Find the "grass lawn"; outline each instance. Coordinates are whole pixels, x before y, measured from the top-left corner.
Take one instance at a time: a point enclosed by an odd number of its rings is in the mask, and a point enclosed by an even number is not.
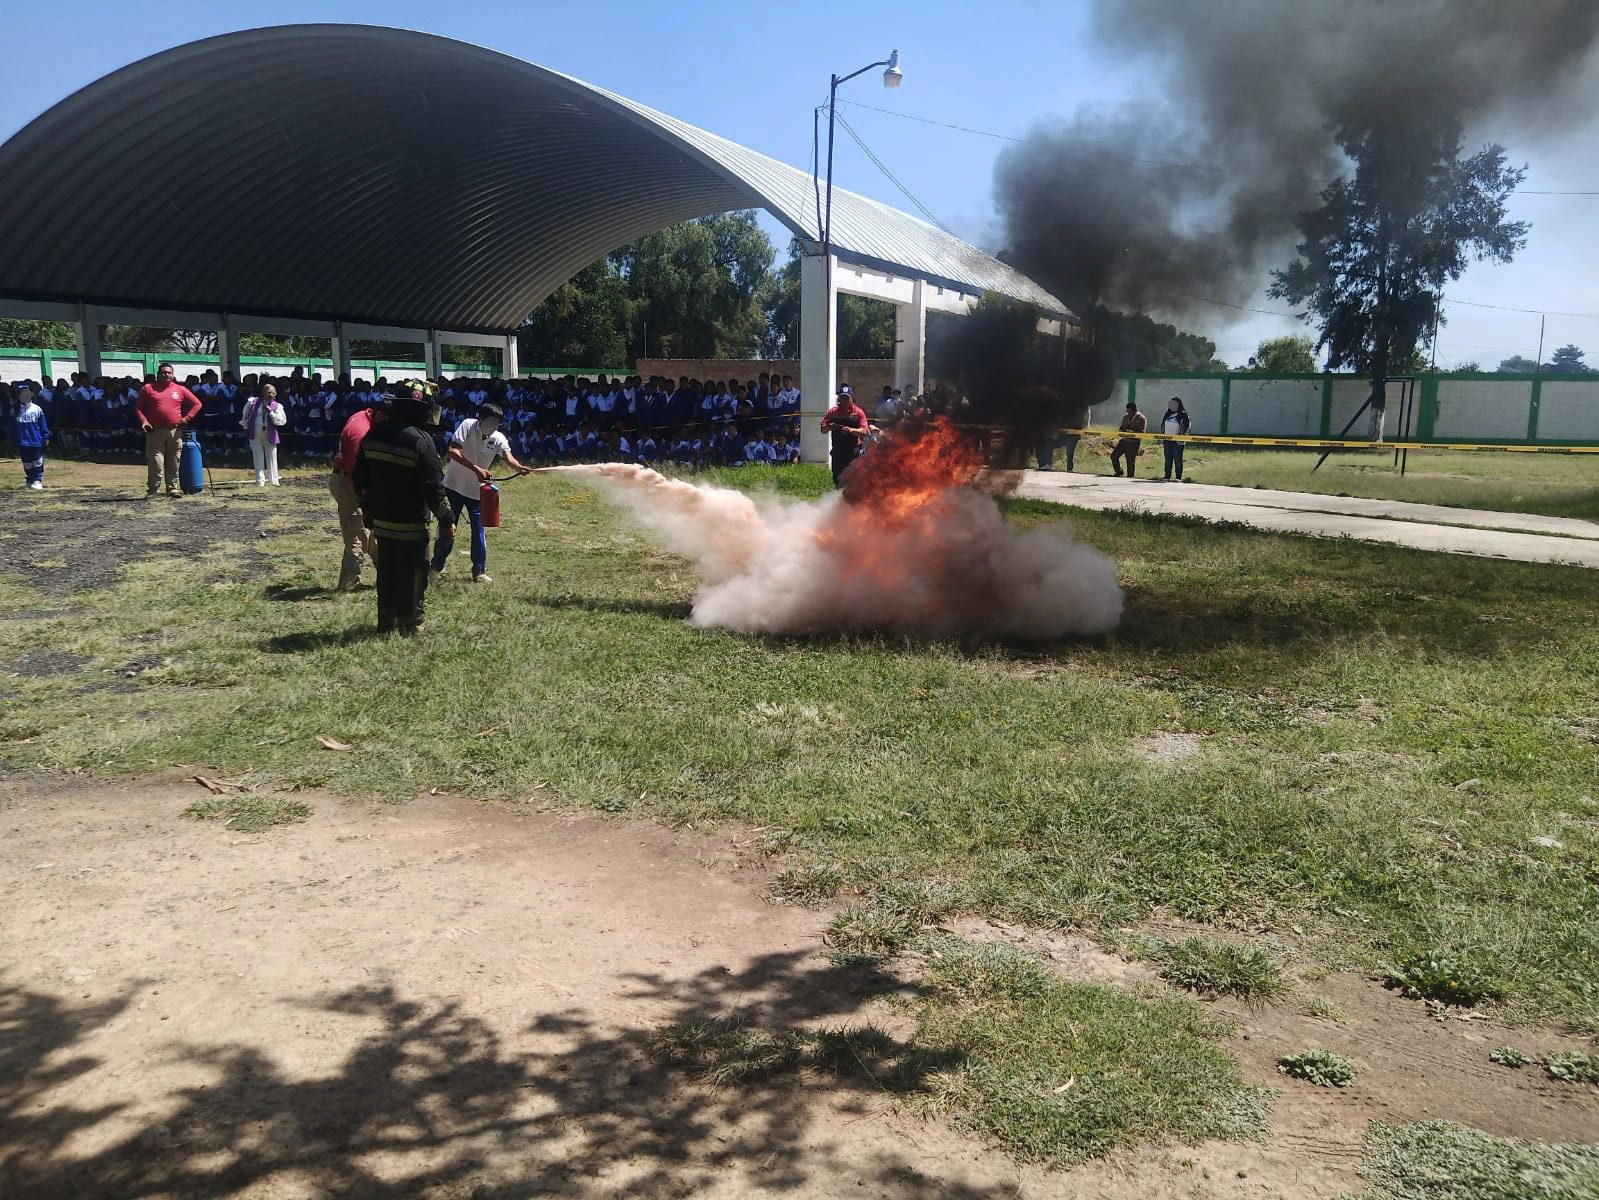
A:
[[[1406,473],[1401,477],[1391,451],[1336,452],[1317,470],[1312,470],[1320,450],[1273,450],[1196,444],[1185,453],[1185,474],[1195,482],[1341,495],[1599,520],[1599,455],[1553,455],[1501,452],[1410,451]],[[1088,458],[1088,470],[1108,470],[1108,450]],[[1146,459],[1159,467],[1159,446]]]
[[[799,878],[918,919],[951,909],[1111,936],[1156,913],[1271,935],[1320,965],[1378,970],[1429,953],[1483,984],[1509,1017],[1565,1019],[1599,1033],[1599,577],[1579,570],[1254,533],[1133,514],[1071,513],[1034,501],[1010,505],[1018,525],[1069,518],[1078,535],[1115,558],[1130,602],[1120,631],[1105,638],[1038,647],[929,645],[861,638],[766,640],[692,629],[683,622],[696,582],[683,562],[656,548],[592,493],[556,475],[505,484],[506,528],[491,534],[492,587],[466,585],[463,558],[429,594],[428,636],[416,642],[373,639],[373,596],[329,594],[339,559],[325,490],[287,486],[264,499],[263,537],[249,544],[134,560],[115,586],[51,597],[48,564],[1,583],[0,671],[42,646],[82,658],[83,671],[0,677],[0,753],[14,763],[132,774],[189,762],[285,784],[410,799],[434,788],[651,815],[687,826],[735,820],[759,827]],[[37,538],[40,565],[103,553],[101,536],[55,546],[41,531],[60,494],[13,494],[5,538]],[[821,468],[725,472],[738,485],[820,495],[828,480]],[[950,1003],[922,1014],[925,1027],[954,1039],[1002,1016]],[[1019,1068],[1000,1060],[966,1085],[1025,1110],[1000,1082]],[[1030,1001],[1039,1011],[1113,1011],[1101,1001],[1051,993]],[[104,504],[106,529],[148,507]],[[321,749],[318,734],[353,746],[349,753]],[[142,473],[128,467],[125,491],[142,489]],[[1570,464],[1528,457],[1528,468]]]

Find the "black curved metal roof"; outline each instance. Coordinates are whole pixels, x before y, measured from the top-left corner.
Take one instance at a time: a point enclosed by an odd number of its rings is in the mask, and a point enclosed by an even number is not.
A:
[[[566,279],[623,243],[678,221],[741,207],[765,207],[803,238],[817,239],[810,175],[600,88],[501,53],[435,35],[361,25],[297,25],[226,34],[165,51],[108,75],[52,107],[0,147],[5,219],[0,225],[0,297],[358,321],[461,331],[509,331]],[[889,207],[834,188],[833,245],[842,257],[974,292],[995,290],[1063,314],[1065,306],[1026,277],[945,232]]]

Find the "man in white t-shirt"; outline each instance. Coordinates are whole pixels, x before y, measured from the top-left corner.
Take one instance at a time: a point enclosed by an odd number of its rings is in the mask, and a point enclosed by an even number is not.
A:
[[[532,469],[515,457],[506,438],[499,430],[504,414],[499,405],[485,404],[480,407],[478,417],[462,420],[450,438],[444,484],[451,513],[450,527],[440,526],[431,565],[434,576],[444,574],[453,547],[453,529],[464,507],[470,516],[472,577],[474,583],[493,582],[486,572],[487,544],[481,514],[481,487],[492,478],[490,467],[497,457],[502,457],[513,470],[525,475]]]

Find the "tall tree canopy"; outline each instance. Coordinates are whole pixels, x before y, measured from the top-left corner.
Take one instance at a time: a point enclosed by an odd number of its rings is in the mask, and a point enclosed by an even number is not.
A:
[[[1525,169],[1507,167],[1503,146],[1494,145],[1461,159],[1459,128],[1405,133],[1345,132],[1338,141],[1355,166],[1354,178],[1332,182],[1321,192],[1322,206],[1301,216],[1298,225],[1302,238],[1294,263],[1274,273],[1269,296],[1308,306],[1303,319],[1317,322],[1330,369],[1346,368],[1383,380],[1430,342],[1438,319],[1438,295],[1445,284],[1458,278],[1471,258],[1507,262],[1525,245],[1527,224],[1507,221],[1507,200],[1525,176]]]
[[[1094,343],[1106,353],[1111,370],[1116,374],[1152,371],[1194,372],[1226,370],[1226,365],[1215,358],[1216,343],[1201,336],[1184,332],[1170,324],[1158,322],[1143,313],[1123,313],[1092,305],[1080,313]]]
[[[773,246],[758,226],[752,209],[718,215],[674,225],[621,248],[610,256],[610,265],[625,281],[638,333],[630,345],[642,357],[746,357],[758,355],[764,335]]]
[[[551,294],[528,318],[518,333],[520,361],[525,365],[605,367],[631,362],[630,341],[634,310],[625,282],[607,259],[586,267]]]
[[[1561,374],[1584,375],[1593,373],[1594,369],[1585,364],[1585,352],[1573,344],[1568,344],[1557,349],[1543,369],[1550,373]]]
[[[1260,342],[1248,368],[1251,372],[1272,374],[1309,373],[1317,371],[1313,344],[1309,336],[1299,335],[1270,339]]]

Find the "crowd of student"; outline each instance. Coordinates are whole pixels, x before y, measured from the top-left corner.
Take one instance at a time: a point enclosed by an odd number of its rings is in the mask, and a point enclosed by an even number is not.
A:
[[[787,464],[799,461],[800,394],[791,377],[762,373],[753,381],[620,377],[497,380],[463,377],[441,383],[444,432],[491,400],[505,411],[503,433],[522,461],[544,465],[614,461],[694,467],[712,465]],[[252,436],[251,401],[272,386],[284,420],[275,434],[287,454],[316,461],[333,458],[344,422],[389,388],[389,382],[326,378],[297,369],[289,376],[248,375],[238,381],[230,372],[209,370],[180,382],[201,402],[202,412],[194,424],[210,462],[247,460]],[[141,387],[152,379],[91,377],[79,372],[69,380],[0,384],[0,437],[10,438],[17,415],[31,402],[45,414],[56,450],[138,458],[146,452],[135,406]]]

